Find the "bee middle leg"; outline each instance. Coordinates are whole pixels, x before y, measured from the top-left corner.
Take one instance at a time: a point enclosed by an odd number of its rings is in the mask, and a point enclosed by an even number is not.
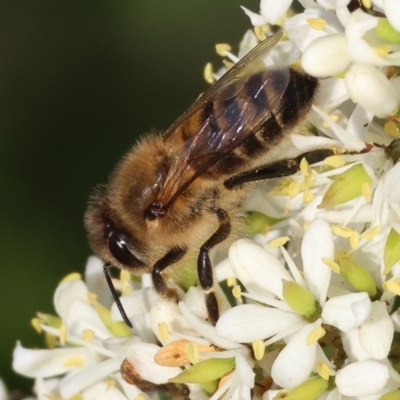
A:
[[[311,164],[324,160],[325,158],[334,154],[334,151],[329,149],[318,149],[303,153],[294,158],[289,158],[282,160],[241,173],[225,180],[224,184],[227,189],[231,189],[237,186],[245,183],[259,180],[263,180],[287,176],[291,175],[300,170],[300,164],[302,159],[304,158]]]
[[[174,248],[170,250],[170,251],[154,264],[152,271],[152,279],[155,289],[157,293],[164,297],[171,297],[172,291],[168,287],[161,273],[165,269],[169,266],[179,261],[185,254],[187,250],[186,248]]]
[[[211,262],[209,256],[209,251],[218,244],[225,240],[229,235],[231,231],[231,225],[229,217],[226,211],[218,207],[214,207],[210,210],[218,217],[219,226],[212,236],[201,246],[197,262],[197,268],[200,285],[205,294],[206,307],[207,309],[209,319],[212,324],[216,323],[219,317],[219,309],[217,300],[214,289],[213,280],[213,272]]]

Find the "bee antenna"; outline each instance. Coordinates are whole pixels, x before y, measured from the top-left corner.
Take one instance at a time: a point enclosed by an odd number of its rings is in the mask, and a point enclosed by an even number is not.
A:
[[[109,268],[112,266],[108,263],[105,263],[103,267],[103,271],[108,285],[115,302],[124,321],[128,327],[132,329],[133,325],[132,324],[127,316],[119,297],[113,284],[109,272]]]

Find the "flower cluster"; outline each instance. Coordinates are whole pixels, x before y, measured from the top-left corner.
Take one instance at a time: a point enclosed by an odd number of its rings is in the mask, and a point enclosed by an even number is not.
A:
[[[299,172],[293,176],[262,185],[249,195],[245,207],[249,210],[248,227],[253,239],[241,239],[230,247],[228,256],[214,267],[214,276],[221,315],[215,327],[208,322],[202,290],[194,286],[185,292],[175,285],[179,303],[159,297],[153,290],[150,276],[145,275],[139,280],[123,272],[116,284],[123,294],[121,301],[133,326],[132,330],[125,326],[104,284],[100,260],[93,257],[88,261],[85,280],[75,273],[63,280],[55,292],[54,303],[58,316],[39,314],[33,325],[47,336],[48,349],[30,350],[17,345],[14,355],[14,370],[35,379],[35,392],[38,398],[89,399],[162,399],[229,399],[388,400],[400,398],[399,352],[395,332],[400,332],[400,315],[395,300],[400,293],[400,133],[399,126],[400,86],[400,3],[396,0],[301,0],[302,12],[293,12],[291,0],[261,0],[259,14],[243,8],[255,28],[244,35],[237,57],[226,44],[217,44],[217,52],[228,59],[220,70],[213,72],[211,65],[206,65],[205,76],[210,83],[218,78],[269,33],[278,29],[286,34],[265,61],[272,65],[300,65],[309,74],[320,78],[320,87],[309,117],[310,126],[292,135],[291,140],[297,154],[315,148],[335,148],[336,154],[311,167],[304,159]]]

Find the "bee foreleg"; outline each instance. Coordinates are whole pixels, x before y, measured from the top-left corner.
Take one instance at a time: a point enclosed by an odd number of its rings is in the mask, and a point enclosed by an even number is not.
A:
[[[170,251],[154,264],[152,271],[152,279],[155,289],[157,293],[164,297],[170,297],[170,291],[161,273],[165,269],[169,266],[179,261],[185,254],[187,250],[186,248],[174,248],[170,250]]]
[[[231,231],[231,224],[227,212],[219,207],[214,206],[210,211],[218,217],[219,226],[215,233],[201,246],[197,262],[197,266],[199,281],[201,287],[205,294],[206,306],[210,322],[214,324],[216,323],[219,317],[219,311],[217,299],[214,291],[213,280],[213,274],[211,262],[209,256],[209,252],[212,248],[226,239],[229,235]]]
[[[231,189],[239,185],[249,182],[288,176],[293,174],[300,170],[300,164],[302,159],[304,158],[311,164],[324,160],[325,158],[334,154],[334,151],[329,149],[318,149],[303,153],[294,158],[289,158],[285,159],[241,173],[235,176],[229,178],[224,181],[224,184],[227,189]]]

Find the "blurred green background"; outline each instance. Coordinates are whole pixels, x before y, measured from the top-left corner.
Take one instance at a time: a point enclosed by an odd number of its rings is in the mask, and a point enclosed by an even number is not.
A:
[[[82,271],[89,252],[82,220],[88,196],[94,184],[105,182],[113,166],[134,141],[136,136],[152,128],[166,129],[207,86],[202,77],[203,66],[209,61],[220,62],[214,51],[215,42],[228,42],[236,46],[250,23],[240,8],[241,4],[258,11],[258,0],[209,0],[53,1],[1,1],[0,26],[0,144],[1,219],[0,236],[2,277],[0,281],[1,307],[0,374],[9,388],[29,392],[32,382],[11,372],[11,354],[17,340],[30,347],[42,345],[42,338],[33,332],[29,322],[37,311],[53,312],[52,295],[59,280],[70,271]]]

